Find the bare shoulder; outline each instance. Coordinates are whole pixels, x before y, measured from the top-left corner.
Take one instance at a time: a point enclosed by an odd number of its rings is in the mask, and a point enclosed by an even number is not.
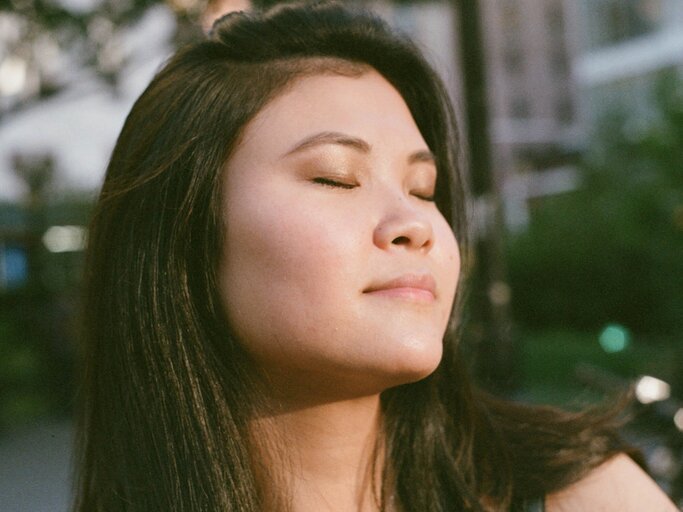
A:
[[[620,454],[604,463],[578,482],[546,498],[546,512],[641,512],[645,510],[653,512],[674,512],[678,510],[665,494],[647,474],[626,455]]]

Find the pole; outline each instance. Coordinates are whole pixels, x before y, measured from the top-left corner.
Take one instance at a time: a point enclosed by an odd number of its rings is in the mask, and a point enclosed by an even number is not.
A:
[[[504,227],[502,214],[500,189],[492,169],[491,148],[485,62],[481,21],[480,2],[476,0],[460,0],[454,6],[459,23],[458,42],[461,56],[466,128],[469,153],[470,181],[477,203],[481,204],[486,217],[481,224],[483,228],[476,236],[476,255],[471,294],[472,320],[468,335],[476,353],[478,376],[484,386],[496,392],[508,394],[512,391],[515,355],[509,311],[510,288],[507,283],[503,251]]]

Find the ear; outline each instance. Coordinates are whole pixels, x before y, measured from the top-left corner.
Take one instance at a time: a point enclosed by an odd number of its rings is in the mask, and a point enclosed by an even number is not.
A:
[[[678,510],[668,497],[646,473],[625,454],[619,454],[592,471],[580,481],[546,498],[546,512],[641,512],[646,510],[653,512],[677,512]]]

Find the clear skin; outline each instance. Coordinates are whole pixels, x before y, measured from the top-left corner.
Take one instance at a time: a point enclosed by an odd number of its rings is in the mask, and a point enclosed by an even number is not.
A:
[[[222,285],[230,323],[237,335],[288,398],[314,402],[374,395],[389,387],[423,378],[434,370],[441,358],[442,340],[452,306],[460,265],[457,244],[449,225],[429,197],[435,192],[436,168],[426,144],[400,94],[374,70],[356,79],[337,75],[319,75],[299,79],[296,85],[266,106],[246,128],[243,139],[226,166],[224,194],[226,245],[222,269]],[[424,290],[407,287],[369,293],[367,289],[405,275],[435,280],[434,296]],[[333,133],[338,134],[294,149],[311,136]]]
[[[429,198],[434,192],[436,169],[425,142],[400,94],[377,72],[370,70],[358,77],[323,74],[301,78],[267,105],[245,128],[243,137],[226,165],[223,184],[226,243],[221,264],[221,291],[230,324],[238,338],[269,378],[274,393],[283,404],[282,414],[264,420],[285,434],[294,464],[288,471],[292,486],[291,511],[375,511],[366,469],[379,424],[379,394],[387,388],[421,379],[433,372],[441,357],[443,336],[451,310],[460,270],[459,248],[449,225]],[[676,510],[654,483],[626,457],[620,455],[577,484],[547,499],[549,512]],[[628,500],[615,501],[606,488],[628,491]],[[390,283],[401,276],[408,282]]]
[[[275,422],[288,432],[288,441],[299,459],[294,490],[294,510],[373,510],[363,473],[377,428],[380,392],[390,387],[424,378],[433,371],[441,359],[443,335],[450,315],[460,268],[459,248],[450,227],[429,197],[434,193],[436,170],[427,146],[400,94],[377,72],[371,70],[357,78],[328,74],[303,77],[270,103],[247,125],[240,143],[226,165],[224,185],[226,244],[221,270],[222,293],[231,326],[242,343],[268,375],[285,408]],[[422,284],[389,286],[383,291],[369,291],[394,279],[406,276]],[[336,133],[301,146],[301,142],[320,134]],[[426,290],[430,275],[434,283],[433,294]]]

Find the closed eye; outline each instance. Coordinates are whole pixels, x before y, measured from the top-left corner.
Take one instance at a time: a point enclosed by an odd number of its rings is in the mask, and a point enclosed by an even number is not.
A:
[[[419,199],[430,202],[434,202],[435,200],[435,196],[434,194],[430,194],[416,193],[411,194]]]
[[[346,183],[333,180],[333,179],[321,177],[313,178],[312,182],[326,186],[337,188],[348,189],[353,189],[358,185],[354,184]]]

